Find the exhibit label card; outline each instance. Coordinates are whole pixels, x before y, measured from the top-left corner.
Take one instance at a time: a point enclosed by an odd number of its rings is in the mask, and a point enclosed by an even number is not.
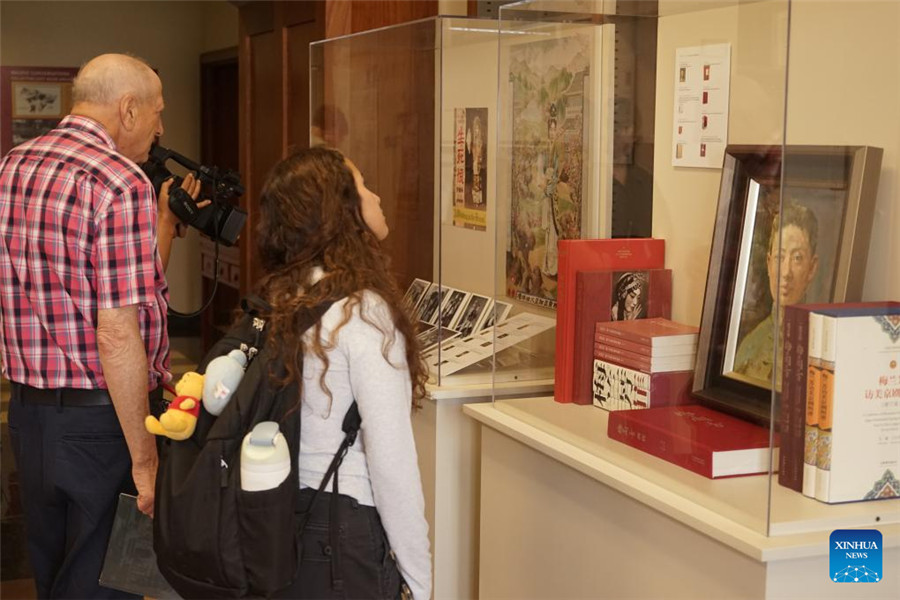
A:
[[[678,167],[721,168],[727,142],[730,83],[730,61],[731,47],[728,43],[676,49],[672,165]]]

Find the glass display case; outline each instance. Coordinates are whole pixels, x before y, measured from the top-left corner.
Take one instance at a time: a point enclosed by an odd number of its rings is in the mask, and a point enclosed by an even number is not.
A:
[[[327,143],[341,150],[358,165],[370,188],[380,195],[391,232],[385,243],[399,282],[420,321],[420,339],[436,385],[491,383],[492,336],[489,329],[494,316],[493,279],[496,209],[493,176],[496,158],[496,52],[497,20],[440,17],[318,42],[311,44],[311,141]],[[449,342],[467,340],[467,351]]]
[[[533,337],[497,354],[494,381],[535,375],[556,362],[557,397],[505,399],[466,411],[482,423],[567,466],[761,562],[803,555],[827,562],[828,535],[833,529],[878,527],[894,547],[900,538],[900,486],[898,482],[900,403],[900,321],[893,306],[847,305],[900,299],[898,180],[900,145],[896,121],[900,90],[900,7],[891,3],[811,2],[800,0],[672,2],[533,0],[500,8],[495,303],[511,303],[514,311],[556,318],[555,334]],[[670,272],[668,319],[696,330],[688,351],[690,366],[666,359],[661,331],[648,334],[626,356],[648,379],[603,372],[594,359],[612,362],[609,336],[629,326],[595,327],[597,322],[616,321],[616,281],[627,273],[644,272],[643,295],[652,311],[654,269]],[[833,496],[804,495],[798,480],[812,422],[807,421],[808,320],[797,304],[828,303],[833,322],[863,313],[869,342],[852,342],[879,367],[870,370],[847,349],[813,365],[825,373],[810,402],[840,383],[855,396],[819,404],[819,448],[812,459],[812,472],[825,473]],[[503,555],[502,526],[482,526],[482,570],[518,559]],[[659,409],[659,422],[642,410],[607,410],[594,405],[611,384],[629,408]],[[606,238],[612,257],[573,260],[587,238]],[[501,479],[485,473],[482,499],[503,493]],[[616,230],[633,215],[651,217],[650,229]],[[852,468],[837,445],[867,445]],[[514,495],[538,493],[540,479],[554,475],[529,469],[523,476],[538,487]],[[689,371],[692,381],[662,393],[658,385],[676,385],[673,371]],[[549,509],[554,527],[576,531],[563,512]],[[715,466],[704,446],[727,437]],[[653,264],[635,264],[635,243],[648,249]],[[561,369],[565,379],[575,396],[559,396]],[[502,595],[517,587],[484,586],[481,590]],[[517,351],[538,368],[522,373]],[[612,284],[588,287],[601,270]],[[850,496],[833,495],[843,485],[857,486]],[[572,403],[583,386],[589,405]],[[482,523],[499,516],[483,506]],[[866,469],[865,482],[846,473]],[[888,65],[867,72],[865,64]]]

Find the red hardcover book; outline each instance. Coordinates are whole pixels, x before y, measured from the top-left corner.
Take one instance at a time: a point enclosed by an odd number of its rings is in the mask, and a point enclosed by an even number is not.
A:
[[[616,336],[639,344],[648,345],[652,348],[677,345],[683,345],[697,340],[699,328],[679,323],[664,318],[654,318],[630,321],[619,321],[602,323],[597,323],[595,327],[595,336]]]
[[[593,373],[592,400],[594,405],[609,411],[652,408],[691,404],[696,401],[690,395],[694,371],[667,372],[663,373],[649,373],[601,360],[593,360]]]
[[[613,347],[602,346],[594,344],[594,358],[605,360],[650,373],[658,373],[694,369],[696,357],[695,353],[686,354],[681,356],[657,357],[651,357],[626,351]]]
[[[557,319],[555,353],[555,382],[554,393],[556,401],[564,403],[573,402],[574,365],[576,285],[575,274],[579,271],[604,269],[617,270],[664,269],[665,241],[660,239],[633,239],[559,240],[558,248]]]
[[[780,399],[778,429],[780,433],[779,470],[778,481],[781,485],[802,493],[808,380],[809,316],[811,312],[836,308],[849,309],[869,308],[883,305],[890,306],[890,302],[856,302],[854,303],[817,303],[790,305],[785,307],[783,324],[784,340],[784,351],[782,377],[782,391]]]
[[[599,321],[609,321],[628,309],[636,318],[657,317],[670,317],[672,275],[671,270],[663,269],[618,271],[603,270],[581,271],[576,272],[576,304],[574,330],[574,356],[573,375],[574,379],[572,401],[577,404],[592,404],[591,382],[593,369],[593,334],[594,324]]]
[[[613,412],[609,415],[608,436],[652,455],[710,478],[766,473],[770,466],[769,430],[740,419],[697,405],[689,405]]]
[[[598,346],[613,349],[619,349],[650,357],[680,356],[686,354],[696,354],[698,345],[696,340],[682,344],[655,348],[651,346],[630,341],[613,336],[599,335],[595,334],[594,342],[596,347]]]

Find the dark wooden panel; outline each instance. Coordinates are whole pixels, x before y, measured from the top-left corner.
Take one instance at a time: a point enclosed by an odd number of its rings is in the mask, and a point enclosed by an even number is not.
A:
[[[316,21],[323,4],[321,1],[294,1],[282,2],[283,18],[283,26],[287,27]]]
[[[238,64],[237,53],[235,48],[228,59],[215,62],[205,62],[201,57],[201,163],[239,171]]]
[[[246,176],[247,182],[246,207],[248,211],[247,231],[250,235],[244,237],[244,242],[249,242],[244,249],[242,281],[251,285],[260,274],[257,254],[252,246],[261,187],[268,172],[281,157],[283,132],[282,107],[281,36],[274,33],[267,33],[249,38],[249,61],[250,65],[249,82],[249,157]]]
[[[236,48],[201,54],[201,146],[200,163],[238,171],[240,167],[239,156],[239,103],[238,54]],[[209,308],[201,314],[201,338],[204,352],[216,342],[231,322],[234,308],[238,305],[238,290],[220,284],[216,289],[216,296]],[[213,293],[213,280],[202,276],[202,300],[206,300]]]
[[[360,32],[438,15],[438,0],[397,0],[389,1],[367,0],[361,0],[353,3],[352,26],[352,32]]]
[[[287,104],[285,114],[286,122],[285,126],[287,147],[304,148],[309,146],[310,84],[309,73],[310,43],[322,38],[323,28],[319,22],[315,21],[286,28],[285,32],[287,56],[287,67],[286,96]]]
[[[355,38],[334,48],[326,57],[326,71],[334,74],[329,81],[331,89],[326,92],[349,118],[350,130],[344,149],[359,167],[373,190],[380,195],[391,233],[385,242],[399,285],[406,286],[415,276],[430,280],[433,276],[435,121],[434,21],[387,30]]]
[[[352,14],[353,2],[330,0],[326,0],[325,5],[325,28],[326,38],[329,39],[345,35],[352,32]]]
[[[241,28],[250,36],[259,35],[266,32],[274,31],[275,25],[274,17],[275,11],[274,2],[267,0],[260,1],[248,2],[239,8]]]

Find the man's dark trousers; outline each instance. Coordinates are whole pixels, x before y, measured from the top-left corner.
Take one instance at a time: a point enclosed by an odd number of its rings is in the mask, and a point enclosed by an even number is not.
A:
[[[137,598],[141,597],[99,586],[98,580],[110,534],[119,491],[133,491],[130,455],[112,403],[101,406],[66,405],[62,400],[55,405],[29,401],[28,387],[14,385],[9,411],[9,429],[15,458],[21,481],[28,549],[39,598]]]

